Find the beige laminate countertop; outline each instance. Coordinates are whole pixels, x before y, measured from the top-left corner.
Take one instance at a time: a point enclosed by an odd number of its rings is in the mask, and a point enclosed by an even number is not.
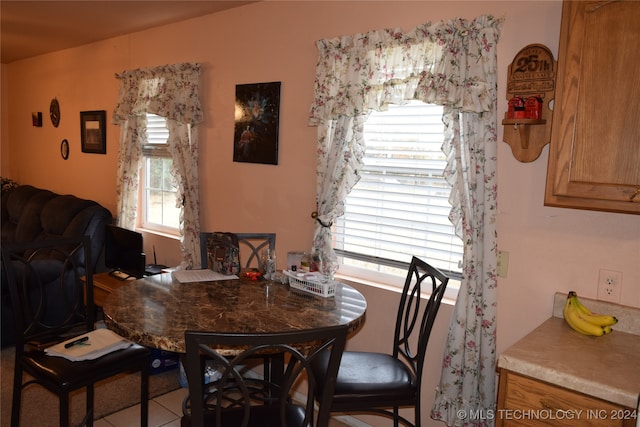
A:
[[[631,408],[638,408],[640,401],[640,334],[635,333],[635,325],[630,325],[623,321],[627,318],[632,319],[632,323],[640,319],[640,309],[633,309],[622,307],[627,312],[621,313],[620,328],[614,327],[613,333],[600,337],[591,337],[576,332],[569,327],[555,309],[552,317],[500,355],[497,366],[517,373]],[[562,295],[554,305],[563,304]],[[618,316],[615,309],[606,312]]]

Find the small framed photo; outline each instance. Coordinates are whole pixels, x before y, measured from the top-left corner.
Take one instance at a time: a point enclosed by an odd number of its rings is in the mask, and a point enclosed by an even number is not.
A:
[[[32,125],[35,127],[42,127],[43,124],[42,119],[42,112],[32,112]]]
[[[91,153],[106,154],[106,111],[102,110],[100,111],[90,111],[80,112],[81,130],[81,151],[87,153]]]

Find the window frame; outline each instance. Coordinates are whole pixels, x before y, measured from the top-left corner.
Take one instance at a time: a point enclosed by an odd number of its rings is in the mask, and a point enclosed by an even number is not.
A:
[[[339,265],[340,265],[337,275],[345,279],[381,285],[385,287],[397,288],[401,289],[404,284],[406,273],[410,265],[410,261],[403,261],[358,253],[343,249],[337,248],[336,236],[334,233],[334,241],[333,248],[338,258]],[[462,279],[462,257],[458,262],[459,271],[451,270],[437,267],[450,278],[449,287],[445,296],[451,299],[455,299]],[[378,266],[377,271],[375,270],[354,265],[345,264],[344,257],[356,262],[361,262],[370,263]],[[396,270],[392,273],[384,271],[390,269]],[[363,136],[366,142],[366,131]],[[332,230],[336,231],[335,223]],[[464,249],[461,241],[460,246]],[[455,250],[454,253],[460,253]]]
[[[173,161],[171,154],[169,152],[167,143],[151,142],[153,140],[157,140],[164,137],[165,134],[168,139],[168,130],[155,132],[149,130],[153,128],[149,126],[149,121],[157,123],[161,120],[157,118],[165,119],[163,117],[147,113],[147,130],[148,143],[142,146],[142,162],[140,174],[140,186],[138,208],[139,214],[138,227],[145,230],[153,232],[160,233],[174,237],[180,237],[180,231],[179,224],[175,227],[170,226],[156,222],[148,221],[148,212],[149,204],[147,196],[149,189],[149,160],[154,159],[169,159]],[[167,190],[159,190],[165,192]]]

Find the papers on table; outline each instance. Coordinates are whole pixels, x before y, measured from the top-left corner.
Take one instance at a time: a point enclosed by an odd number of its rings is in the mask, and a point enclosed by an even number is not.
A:
[[[198,270],[177,270],[172,272],[173,275],[180,283],[202,282],[224,280],[238,279],[238,275],[224,275],[220,273],[213,271],[209,269],[200,269]]]
[[[72,361],[93,360],[112,352],[122,349],[130,347],[133,343],[120,336],[108,329],[98,329],[78,336],[45,349],[46,354],[53,356],[62,357]]]

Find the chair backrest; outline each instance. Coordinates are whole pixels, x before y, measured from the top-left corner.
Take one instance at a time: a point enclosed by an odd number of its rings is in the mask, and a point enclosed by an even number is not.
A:
[[[276,240],[276,233],[236,233],[240,247],[240,260],[242,268],[248,268],[255,267],[262,271],[262,267],[261,250],[268,248],[274,251]],[[206,243],[208,237],[212,234],[209,232],[201,232],[200,236],[201,254],[201,260],[202,268],[208,268],[207,251]]]
[[[88,236],[69,239],[56,239],[23,244],[3,245],[1,249],[2,259],[3,286],[8,285],[15,324],[16,352],[22,351],[24,344],[30,341],[49,342],[61,341],[66,337],[94,329],[96,313],[93,298],[93,278],[92,263],[83,263],[83,259],[91,259],[91,242]]]
[[[195,427],[207,425],[219,427],[242,427],[258,420],[265,425],[280,425],[290,427],[327,427],[329,420],[329,412],[339,365],[345,345],[348,330],[347,325],[317,329],[276,333],[229,334],[198,331],[185,332],[186,348],[186,360],[185,365],[189,390],[189,399],[191,426]],[[271,382],[257,376],[252,376],[238,372],[250,357],[265,354],[284,354],[284,371],[280,374],[272,373]],[[328,353],[326,377],[316,379],[310,366],[311,362],[322,355]],[[203,379],[209,362],[203,364],[203,357],[214,361],[219,378],[205,385]],[[216,348],[239,348],[243,351],[236,356],[230,357],[219,353]],[[324,381],[323,396],[315,396],[316,381]],[[314,398],[319,402],[319,409],[314,412]],[[297,400],[295,404],[291,404],[295,392]]]
[[[431,266],[422,260],[414,256],[410,264],[399,306],[395,331],[393,355],[398,358],[402,357],[413,369],[417,379],[419,388],[422,376],[422,371],[429,337],[447,285],[450,279],[437,269]],[[424,306],[425,299],[421,298],[430,292],[431,293]],[[424,307],[424,311],[420,313]]]

